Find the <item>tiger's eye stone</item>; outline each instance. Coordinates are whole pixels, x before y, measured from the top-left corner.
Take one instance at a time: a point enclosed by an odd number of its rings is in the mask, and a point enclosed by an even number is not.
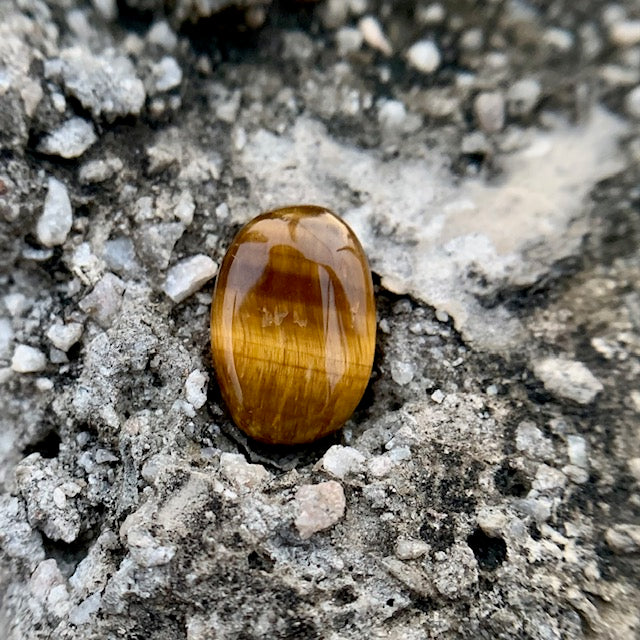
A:
[[[363,249],[351,229],[329,210],[314,206],[294,206],[265,213],[250,221],[237,235],[223,260],[213,296],[211,315],[211,341],[214,366],[222,396],[237,426],[253,438],[267,443],[293,444],[310,442],[337,430],[349,417],[362,397],[370,376],[375,348],[375,308],[371,275]]]

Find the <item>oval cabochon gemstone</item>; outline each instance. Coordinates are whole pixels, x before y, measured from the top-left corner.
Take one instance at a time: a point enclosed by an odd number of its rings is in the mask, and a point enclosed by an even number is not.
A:
[[[310,442],[339,429],[350,416],[362,397],[370,377],[374,357],[376,324],[372,279],[367,260],[359,241],[348,225],[326,208],[305,205],[285,208],[265,213],[253,219],[237,234],[222,263],[213,296],[211,315],[211,341],[214,366],[222,396],[237,426],[253,438],[270,444],[296,444]]]

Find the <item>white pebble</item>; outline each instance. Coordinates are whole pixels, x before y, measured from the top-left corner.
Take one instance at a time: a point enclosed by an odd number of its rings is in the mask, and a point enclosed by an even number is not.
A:
[[[640,525],[621,524],[608,528],[605,534],[605,539],[608,545],[615,553],[620,554],[635,553],[640,547]]]
[[[386,37],[378,20],[372,16],[366,16],[361,18],[358,24],[358,27],[366,43],[372,48],[380,51],[384,54],[388,56],[392,54],[392,48],[390,42]]]
[[[546,464],[542,464],[537,468],[535,479],[532,484],[532,487],[538,491],[548,491],[564,487],[566,484],[566,477],[564,473]]]
[[[68,351],[70,347],[78,341],[82,335],[83,331],[83,326],[79,323],[72,322],[66,325],[60,324],[55,324],[50,327],[46,334],[49,339],[56,348],[64,352]]]
[[[153,65],[152,69],[152,73],[154,80],[154,84],[156,91],[163,92],[171,90],[177,87],[181,84],[183,75],[182,70],[175,59],[169,56],[164,56],[158,63]]]
[[[102,464],[119,461],[118,457],[108,450],[103,448],[96,449],[95,458],[95,462],[98,464]]]
[[[593,375],[583,363],[559,357],[551,357],[534,362],[533,369],[536,376],[541,380],[548,391],[560,397],[572,400],[580,404],[589,404],[603,390],[603,386]]]
[[[416,371],[414,363],[395,361],[391,365],[391,376],[395,383],[402,386],[409,384],[413,379]]]
[[[15,372],[22,373],[29,373],[42,371],[46,367],[47,361],[46,357],[39,349],[23,344],[19,344],[16,348],[13,355],[11,363],[11,367]]]
[[[335,38],[339,56],[344,56],[359,50],[363,43],[364,38],[360,30],[352,27],[343,27],[337,31]]]
[[[45,200],[43,212],[36,225],[36,234],[40,243],[47,247],[53,247],[64,243],[71,229],[72,223],[72,209],[66,186],[56,178],[50,177],[48,183],[48,191]]]
[[[350,474],[357,474],[363,471],[365,459],[364,455],[357,450],[351,447],[338,445],[334,445],[327,450],[322,459],[322,467],[325,471],[338,478],[343,479]]]
[[[195,209],[195,203],[192,194],[188,189],[181,192],[175,208],[175,215],[185,226],[189,226],[193,220]]]
[[[640,457],[636,457],[628,460],[628,467],[631,474],[636,481],[640,483]]]
[[[496,133],[504,127],[505,121],[505,102],[502,93],[497,92],[485,92],[478,95],[474,102],[474,111],[481,129],[488,133]]]
[[[426,7],[419,7],[416,11],[416,19],[421,23],[425,25],[436,25],[442,23],[447,15],[442,4],[438,3],[434,3]]]
[[[419,540],[400,539],[396,542],[395,551],[395,555],[402,560],[411,560],[419,558],[429,551],[430,547],[427,543]]]
[[[403,103],[397,100],[385,100],[380,103],[378,110],[378,120],[384,129],[401,129],[403,124],[407,117],[406,109]]]
[[[449,316],[447,312],[441,309],[436,309],[435,314],[436,319],[440,322],[444,323],[448,322],[449,318]]]
[[[109,269],[116,273],[123,275],[127,275],[133,273],[138,266],[137,260],[133,243],[131,239],[126,237],[118,237],[104,243],[104,250],[102,256]]]
[[[119,158],[108,158],[103,160],[94,160],[87,162],[80,168],[79,175],[80,182],[84,184],[90,184],[103,182],[109,179],[122,170],[123,164]]]
[[[92,0],[92,4],[96,10],[105,21],[113,21],[117,17],[118,13],[117,5],[115,0]]]
[[[572,33],[566,30],[558,28],[549,28],[544,34],[543,38],[545,43],[561,52],[567,52],[573,47],[574,41],[574,37]]]
[[[188,402],[197,409],[202,407],[206,403],[207,395],[207,390],[208,374],[196,369],[190,373],[185,382],[185,395]]]
[[[390,473],[394,466],[393,462],[388,455],[380,455],[372,458],[368,463],[368,471],[370,475],[376,478],[381,478],[386,476]]]
[[[583,469],[588,467],[587,444],[584,437],[577,435],[569,435],[567,438],[567,442],[568,456],[571,464]]]
[[[524,78],[517,81],[510,87],[507,95],[507,99],[510,113],[519,116],[525,116],[530,114],[535,108],[539,101],[541,93],[541,87],[539,82],[532,78]]]
[[[74,117],[64,123],[57,129],[44,138],[38,147],[38,151],[50,155],[59,156],[66,159],[75,158],[80,156],[91,146],[98,140],[94,130],[93,124],[79,117]]]
[[[218,268],[215,262],[207,256],[200,254],[183,260],[169,269],[165,283],[164,290],[167,296],[177,303],[182,301],[201,288],[205,283],[216,275]]]
[[[550,440],[544,436],[543,432],[533,423],[528,421],[524,421],[518,425],[516,432],[516,448],[534,458],[550,459],[554,453],[553,446]]]
[[[640,44],[640,20],[625,20],[616,22],[611,25],[609,33],[611,41],[615,44],[622,47],[631,47]]]
[[[225,452],[220,455],[220,470],[223,476],[239,488],[246,490],[253,489],[258,487],[269,479],[271,475],[262,465],[248,463],[242,454],[234,454]]]
[[[440,66],[441,60],[441,55],[439,50],[434,42],[430,40],[422,40],[413,44],[409,49],[406,54],[409,64],[419,71],[428,74],[432,73]]]
[[[148,32],[146,37],[148,42],[164,49],[167,51],[173,51],[177,45],[177,36],[166,21],[159,21],[154,24]]]
[[[60,509],[65,509],[66,505],[66,496],[64,492],[60,487],[56,487],[52,492],[52,496],[54,504]]]
[[[438,404],[440,404],[444,401],[445,397],[445,395],[440,389],[436,389],[431,395],[431,399]]]
[[[344,516],[346,502],[342,486],[337,481],[328,481],[313,485],[303,485],[298,488],[295,499],[295,506],[297,514],[295,521],[295,525],[302,539],[308,539],[316,532],[330,528]]]
[[[14,334],[11,321],[7,318],[0,318],[0,359],[8,359],[11,354],[11,348],[14,336]]]
[[[12,317],[20,317],[27,307],[27,299],[22,293],[12,293],[4,296],[3,301],[9,313]]]
[[[625,99],[625,107],[628,115],[639,120],[640,120],[640,85],[630,91],[627,95]]]
[[[37,378],[35,384],[38,391],[43,392],[47,392],[53,389],[54,385],[52,381],[48,378],[43,377]]]
[[[92,315],[95,320],[102,328],[109,328],[116,318],[120,308],[125,287],[124,282],[112,273],[106,273],[98,282],[90,293],[79,302],[79,307],[88,314]]]

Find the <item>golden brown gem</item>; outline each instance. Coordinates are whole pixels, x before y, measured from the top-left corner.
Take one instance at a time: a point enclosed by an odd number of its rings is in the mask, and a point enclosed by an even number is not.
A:
[[[269,443],[296,444],[316,440],[340,428],[349,417],[362,397],[370,376],[375,348],[375,309],[371,276],[363,249],[351,229],[330,210],[314,206],[294,206],[265,213],[252,220],[237,235],[223,260],[213,296],[211,316],[211,341],[214,365],[222,395],[236,424],[252,438]]]

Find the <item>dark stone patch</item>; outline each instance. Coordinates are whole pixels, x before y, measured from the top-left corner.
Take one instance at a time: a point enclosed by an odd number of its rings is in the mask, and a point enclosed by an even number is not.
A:
[[[507,462],[496,471],[494,477],[494,481],[497,489],[502,495],[518,497],[523,497],[527,495],[531,488],[531,483],[525,472],[510,466]]]
[[[507,551],[507,546],[503,538],[499,537],[490,537],[479,528],[475,528],[477,529],[467,538],[467,542],[472,550],[480,568],[486,571],[493,571],[499,567],[506,559]]]

